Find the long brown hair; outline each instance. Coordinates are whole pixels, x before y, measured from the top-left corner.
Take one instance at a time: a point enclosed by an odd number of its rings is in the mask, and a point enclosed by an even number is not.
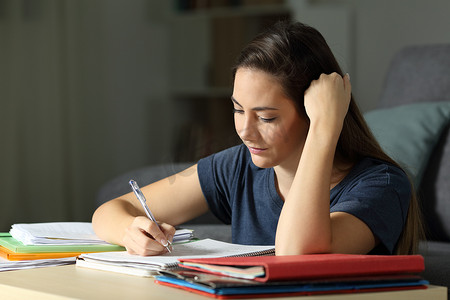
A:
[[[278,80],[287,96],[295,102],[298,111],[301,115],[306,116],[303,102],[304,93],[312,81],[319,78],[322,73],[329,74],[335,72],[344,75],[332,52],[323,37],[316,29],[298,22],[281,21],[259,35],[242,50],[233,69],[234,77],[238,68],[251,68],[260,70],[272,75]],[[365,157],[372,157],[400,167],[397,163],[384,152],[373,135],[354,100],[352,94],[348,112],[345,118],[342,131],[336,149],[336,158],[342,161],[354,163]],[[403,230],[395,248],[395,254],[409,254],[416,253],[419,241],[424,237],[419,206],[413,184],[410,179],[412,192],[408,212]]]

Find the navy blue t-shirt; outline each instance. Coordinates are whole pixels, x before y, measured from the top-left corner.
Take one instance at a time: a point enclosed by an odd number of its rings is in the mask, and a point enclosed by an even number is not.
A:
[[[275,176],[273,168],[260,168],[254,165],[249,152],[245,145],[240,145],[225,150],[202,159],[198,163],[198,174],[202,190],[207,201],[210,209],[221,221],[232,226],[232,243],[260,245],[274,245],[278,220],[284,203],[277,192],[275,184]],[[388,254],[392,253],[405,223],[411,194],[410,184],[406,175],[401,169],[380,160],[369,158],[364,158],[354,166],[347,176],[336,186],[330,192],[330,212],[345,212],[355,216],[367,224],[374,234],[380,241],[380,245],[370,252],[376,254]]]

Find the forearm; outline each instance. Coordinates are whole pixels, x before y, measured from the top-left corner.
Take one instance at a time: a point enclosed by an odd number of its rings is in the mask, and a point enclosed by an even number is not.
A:
[[[194,166],[180,173],[154,183],[143,187],[142,190],[147,199],[147,203],[157,221],[161,224],[177,225],[187,221],[207,211],[208,207],[203,195],[196,170],[196,164]],[[124,243],[123,238],[128,235],[136,244],[145,247],[146,239],[141,239],[141,233],[150,234],[150,220],[148,219],[142,206],[133,193],[131,192],[106,203],[99,207],[95,212],[92,219],[95,232],[101,238],[109,242],[122,245]],[[136,222],[138,216],[144,216],[147,222],[140,221]],[[158,234],[162,234],[160,230],[152,230]],[[129,246],[135,249],[135,244]]]
[[[95,233],[102,239],[108,242],[120,245],[124,245],[122,241],[127,227],[131,224],[136,216],[141,215],[137,209],[128,201],[121,199],[115,199],[108,202],[99,207],[94,213],[92,218],[92,222]]]
[[[330,214],[330,186],[334,155],[337,142],[336,134],[331,134],[327,131],[320,130],[311,125],[303,150],[297,171],[288,194],[279,219],[276,236],[276,249],[277,255],[317,253],[325,253],[331,251],[331,244],[332,240]]]

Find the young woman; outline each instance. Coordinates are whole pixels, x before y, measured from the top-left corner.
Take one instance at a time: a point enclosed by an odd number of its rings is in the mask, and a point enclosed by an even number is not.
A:
[[[349,76],[343,74],[326,42],[318,31],[301,23],[280,22],[254,39],[241,53],[234,69],[234,87],[232,97],[236,132],[242,140],[242,144],[202,159],[195,165],[180,173],[144,187],[142,191],[148,197],[151,210],[160,224],[160,228],[148,219],[136,197],[131,193],[110,201],[98,208],[93,217],[93,223],[96,233],[105,240],[125,246],[130,253],[141,255],[155,255],[164,253],[167,242],[172,240],[175,226],[205,213],[209,209],[224,223],[231,223],[233,242],[244,244],[275,244],[276,255],[286,255],[335,252],[344,253],[404,254],[413,253],[420,236],[420,221],[417,203],[411,184],[403,170],[383,152],[368,128],[352,97]]]

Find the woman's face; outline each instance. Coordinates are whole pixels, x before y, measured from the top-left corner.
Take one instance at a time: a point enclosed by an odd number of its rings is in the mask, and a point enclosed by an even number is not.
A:
[[[285,95],[281,86],[274,77],[265,72],[253,69],[239,68],[236,73],[232,98],[234,109],[235,128],[239,136],[251,153],[253,163],[258,167],[265,168],[279,166],[291,168],[297,167],[309,127],[306,118],[300,117],[292,100]]]

